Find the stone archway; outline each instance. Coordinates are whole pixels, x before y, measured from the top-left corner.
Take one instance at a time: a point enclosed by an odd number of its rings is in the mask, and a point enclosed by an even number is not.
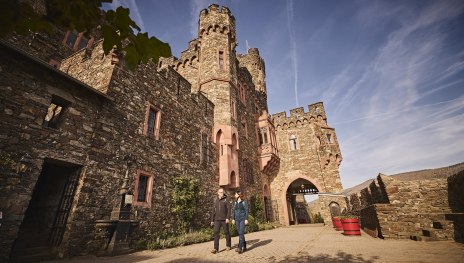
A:
[[[306,210],[305,209],[304,195],[314,194],[318,194],[322,189],[318,182],[312,178],[305,176],[299,176],[288,180],[283,189],[282,193],[281,202],[283,210],[283,214],[281,217],[284,225],[290,225],[304,223],[309,223],[310,219],[308,213],[304,214]],[[299,199],[297,203],[297,198]]]

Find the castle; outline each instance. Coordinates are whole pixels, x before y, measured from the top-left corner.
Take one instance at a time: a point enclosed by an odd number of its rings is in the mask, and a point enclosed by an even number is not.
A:
[[[313,220],[304,206],[303,194],[318,194],[321,205],[318,212],[329,222],[331,214],[345,207],[338,167],[342,159],[335,131],[328,124],[323,102],[311,104],[306,112],[303,108],[292,109],[288,117],[285,112],[270,115],[268,111],[264,60],[256,48],[249,49],[247,54],[236,54],[235,19],[228,8],[211,5],[200,13],[197,39],[191,40],[180,58],[161,58],[157,65],[150,63],[138,66],[134,71],[125,70],[123,57],[116,52],[105,56],[98,34],[87,40],[79,33],[58,31],[53,35],[36,35],[32,38],[10,37],[1,41],[0,62],[0,119],[3,128],[0,132],[1,175],[0,180],[0,209],[3,213],[0,252],[2,258],[21,255],[34,248],[41,248],[58,257],[96,253],[101,243],[96,234],[96,221],[111,219],[120,186],[124,185],[134,193],[131,212],[139,222],[137,236],[150,237],[176,228],[176,219],[171,215],[173,179],[182,174],[200,180],[200,195],[194,228],[209,224],[211,202],[218,187],[224,187],[229,194],[238,189],[262,203],[264,220],[285,225],[307,223]]]

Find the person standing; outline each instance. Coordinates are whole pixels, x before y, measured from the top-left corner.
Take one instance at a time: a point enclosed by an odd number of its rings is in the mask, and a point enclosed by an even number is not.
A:
[[[236,191],[235,196],[236,200],[232,209],[232,223],[237,225],[237,227],[239,238],[239,243],[238,247],[236,251],[240,254],[246,251],[245,229],[245,225],[249,224],[248,223],[249,207],[247,200],[243,200],[243,196],[241,191]]]
[[[226,240],[226,250],[231,250],[231,237],[229,231],[229,226],[228,226],[230,215],[230,205],[227,199],[227,195],[224,194],[224,189],[219,187],[217,194],[217,198],[215,198],[213,206],[212,213],[211,225],[214,226],[214,249],[210,252],[214,254],[219,252],[219,239],[220,229],[222,226]]]

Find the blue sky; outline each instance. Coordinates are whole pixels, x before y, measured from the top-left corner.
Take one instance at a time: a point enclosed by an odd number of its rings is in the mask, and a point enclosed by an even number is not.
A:
[[[130,8],[132,17],[143,30],[170,44],[174,55],[179,57],[181,52],[187,48],[187,41],[196,38],[199,11],[213,2],[230,8],[237,22],[238,53],[246,53],[246,46],[259,48],[260,53],[265,60],[269,110],[273,113],[284,111],[314,103],[323,100],[327,112],[329,125],[335,128],[343,157],[340,172],[344,188],[348,188],[375,176],[380,172],[388,174],[446,166],[464,161],[464,1],[390,1],[273,0],[251,1],[239,0],[219,1],[197,0],[147,0],[141,1],[119,0],[113,2],[113,6],[123,5]]]

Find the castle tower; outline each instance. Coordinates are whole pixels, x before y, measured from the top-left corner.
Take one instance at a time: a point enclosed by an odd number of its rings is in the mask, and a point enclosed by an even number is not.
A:
[[[199,21],[198,41],[199,53],[199,58],[198,91],[206,95],[215,105],[214,112],[215,123],[213,136],[216,143],[219,147],[219,185],[227,187],[234,188],[239,185],[238,152],[239,148],[237,126],[237,82],[237,63],[235,50],[236,44],[235,19],[231,14],[228,8],[213,4],[201,11]]]
[[[265,70],[265,64],[264,59],[260,56],[258,48],[249,48],[247,54],[243,55],[238,55],[238,59],[240,63],[240,66],[246,67],[250,73],[252,78],[252,81],[255,87],[256,93],[258,97],[258,101],[260,105],[262,110],[268,110],[267,105],[267,92],[265,78],[266,77]]]
[[[309,105],[309,112],[305,112],[302,107],[291,110],[288,118],[285,112],[274,114],[273,118],[276,129],[276,136],[281,160],[278,173],[271,181],[272,199],[280,201],[279,222],[286,224],[299,224],[305,219],[299,218],[301,214],[295,198],[299,195],[314,194],[336,196],[342,192],[342,187],[339,172],[339,167],[342,157],[334,128],[328,126],[323,102]],[[326,220],[330,219],[330,211],[320,211],[327,216]],[[322,209],[329,210],[328,204]]]

